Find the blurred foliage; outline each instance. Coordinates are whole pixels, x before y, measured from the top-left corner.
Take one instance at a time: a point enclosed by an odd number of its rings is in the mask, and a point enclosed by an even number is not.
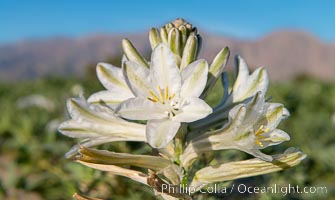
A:
[[[65,102],[67,98],[77,96],[82,92],[85,97],[94,92],[102,89],[92,70],[88,72],[87,79],[71,79],[49,78],[33,81],[14,83],[0,83],[0,199],[30,199],[34,200],[45,199],[55,200],[62,199],[70,199],[75,192],[107,199],[155,199],[149,188],[122,177],[113,176],[64,159],[63,155],[76,141],[61,135],[56,130],[57,124],[67,118]],[[291,146],[298,146],[309,156],[299,166],[282,172],[239,180],[229,183],[221,183],[228,187],[241,183],[251,186],[267,187],[275,184],[283,186],[293,185],[306,186],[327,186],[327,194],[288,194],[285,198],[296,199],[331,199],[335,194],[335,158],[335,84],[327,83],[303,77],[294,81],[272,84],[267,95],[274,97],[270,101],[283,103],[291,113],[291,117],[279,126],[291,134],[291,142],[266,149],[266,153],[279,153]],[[198,194],[196,199],[283,199],[282,194],[241,195],[235,192],[231,194]],[[23,107],[18,107],[18,100],[33,94],[40,94],[53,104],[55,108],[50,110],[35,105]],[[232,151],[221,151],[214,155],[205,155],[213,158],[213,163],[218,159],[226,161],[252,158],[242,152]],[[111,144],[108,148],[116,151],[129,152],[135,150],[144,152],[148,151],[147,146],[135,143]],[[213,105],[217,103],[222,94],[220,83],[214,87],[215,92],[207,100]],[[197,163],[201,166],[201,158]]]

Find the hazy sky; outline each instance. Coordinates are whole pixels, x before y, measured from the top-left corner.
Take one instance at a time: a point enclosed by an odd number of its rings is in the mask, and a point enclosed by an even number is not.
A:
[[[8,43],[29,38],[35,38],[57,36],[80,36],[95,33],[115,33],[148,31],[150,27],[159,26],[178,17],[182,17],[206,31],[219,34],[224,34],[244,38],[256,38],[275,30],[293,28],[308,31],[326,41],[335,41],[335,1],[289,0],[209,0],[180,1],[174,0],[164,1],[154,0],[150,1],[112,0],[107,1],[99,0],[92,1],[78,0],[34,0],[28,1],[20,0],[0,0],[0,43]]]

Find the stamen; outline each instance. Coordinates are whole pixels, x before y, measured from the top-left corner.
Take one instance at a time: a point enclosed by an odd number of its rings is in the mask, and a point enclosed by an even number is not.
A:
[[[264,125],[261,125],[257,131],[256,130],[255,135],[257,139],[254,141],[261,147],[263,147],[263,145],[261,141],[259,140],[269,141],[269,139],[268,139],[261,134],[263,134],[269,131],[271,129],[269,128],[265,128],[264,130]]]
[[[260,145],[258,146],[263,147],[262,141],[261,143],[257,138],[256,141],[257,145]]]
[[[166,86],[165,91],[165,99],[167,100],[169,97],[169,93],[168,86]]]
[[[158,101],[149,97],[147,97],[147,99],[155,103]]]
[[[173,94],[169,97],[169,100],[173,99],[175,97],[175,93]]]
[[[150,99],[152,99],[155,101],[153,102],[158,102],[159,100],[159,98],[151,91],[149,91],[149,93],[151,96],[152,97],[154,97]],[[150,97],[147,97],[149,98],[150,98]]]
[[[262,134],[262,133],[261,129],[258,129],[255,133],[256,136],[258,136]]]
[[[269,131],[271,129],[268,128],[264,129],[264,125],[261,125],[257,131],[255,133],[256,136],[258,136],[264,133]]]

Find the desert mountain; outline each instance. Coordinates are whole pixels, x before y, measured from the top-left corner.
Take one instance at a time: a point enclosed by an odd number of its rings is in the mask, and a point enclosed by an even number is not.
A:
[[[286,80],[302,74],[310,75],[319,78],[329,80],[335,80],[335,44],[328,44],[305,32],[293,31],[277,31],[256,40],[242,40],[234,38],[208,34],[203,35],[203,45],[201,57],[211,61],[218,51],[225,46],[229,46],[232,52],[232,55],[239,54],[246,59],[250,67],[254,68],[258,66],[266,66],[271,78],[275,80]],[[31,79],[48,75],[60,75],[81,76],[85,73],[86,67],[90,64],[105,61],[110,58],[121,54],[121,40],[125,36],[100,34],[78,38],[63,38],[61,37],[37,40],[31,40],[10,44],[0,46],[0,80],[4,81],[9,80],[18,80]],[[148,55],[149,49],[149,45],[146,34],[140,34],[136,35],[126,35],[143,54]],[[231,70],[233,63],[233,55],[228,66]]]

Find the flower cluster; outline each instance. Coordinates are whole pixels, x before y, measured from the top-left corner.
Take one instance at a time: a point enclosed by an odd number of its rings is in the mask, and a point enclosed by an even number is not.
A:
[[[246,63],[240,56],[236,57],[234,82],[230,84],[225,67],[230,54],[227,46],[218,53],[210,64],[205,59],[198,59],[201,43],[201,37],[193,26],[180,18],[159,29],[152,28],[149,34],[149,39],[152,49],[150,62],[145,59],[127,39],[121,41],[124,53],[121,68],[105,63],[99,63],[96,68],[98,78],[106,90],[92,94],[87,100],[83,97],[68,99],[67,106],[71,119],[62,123],[59,127],[59,131],[66,136],[84,139],[80,144],[76,145],[66,154],[66,158],[71,158],[86,166],[126,177],[149,186],[164,199],[191,199],[190,194],[180,192],[174,193],[164,190],[163,185],[168,183],[172,188],[191,187],[199,189],[210,183],[275,172],[299,164],[305,156],[299,149],[291,148],[281,154],[267,155],[260,151],[266,147],[279,144],[290,139],[287,133],[277,128],[278,124],[289,116],[289,112],[282,104],[266,101],[266,94],[269,81],[265,68],[259,68],[250,74]],[[221,163],[204,166],[197,165],[195,161],[205,153],[228,149],[238,149],[257,158],[247,160]],[[119,141],[133,141],[146,143],[159,153],[154,155],[141,155],[93,149],[94,146]],[[220,77],[222,81],[224,94],[219,105],[212,109],[204,100]],[[144,169],[136,171],[125,166],[133,166]],[[81,199],[87,198],[76,194],[74,198]]]

